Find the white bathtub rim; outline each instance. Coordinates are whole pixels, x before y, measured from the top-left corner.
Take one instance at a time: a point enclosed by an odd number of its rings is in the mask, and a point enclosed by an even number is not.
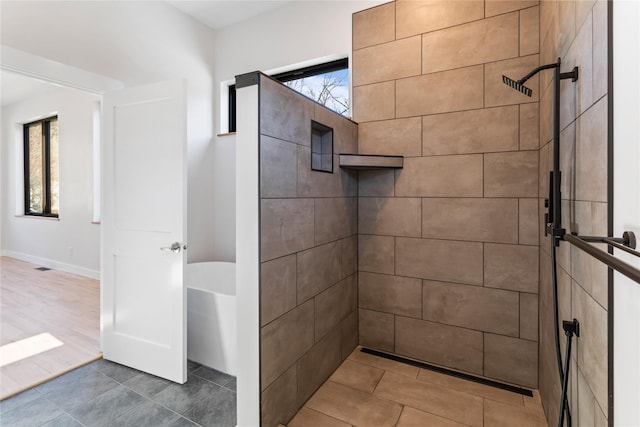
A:
[[[186,288],[208,293],[214,293],[223,296],[236,298],[235,263],[229,262],[197,262],[186,264],[185,274]]]

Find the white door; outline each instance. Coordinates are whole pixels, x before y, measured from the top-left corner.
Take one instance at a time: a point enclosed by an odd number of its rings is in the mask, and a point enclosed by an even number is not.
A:
[[[103,171],[101,334],[103,358],[180,383],[186,382],[186,291],[183,278],[186,259],[186,119],[185,84],[181,81],[171,81],[109,93],[104,96]]]

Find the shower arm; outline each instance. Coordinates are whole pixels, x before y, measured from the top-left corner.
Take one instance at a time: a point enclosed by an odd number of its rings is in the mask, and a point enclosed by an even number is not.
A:
[[[517,82],[520,84],[523,84],[539,72],[544,70],[549,69],[559,68],[561,64],[560,58],[558,62],[544,65],[538,67],[533,70]],[[571,78],[573,82],[577,81],[578,77],[578,68],[577,66],[570,72],[560,73],[560,79],[566,79]]]

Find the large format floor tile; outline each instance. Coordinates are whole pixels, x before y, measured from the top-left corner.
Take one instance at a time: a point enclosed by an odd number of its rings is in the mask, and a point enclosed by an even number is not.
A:
[[[421,368],[412,364],[364,353],[359,346],[343,363],[289,422],[288,427],[314,427],[319,426],[334,427],[376,427],[388,425],[399,427],[462,427],[475,426],[498,427],[502,426],[547,427],[538,391],[533,390],[533,398],[501,388]]]
[[[191,362],[188,365],[188,382],[181,385],[111,362],[101,359],[0,402],[0,425],[8,427],[26,426],[31,427],[82,427],[97,426],[120,427],[196,427],[232,427],[236,425],[236,406],[235,377]]]

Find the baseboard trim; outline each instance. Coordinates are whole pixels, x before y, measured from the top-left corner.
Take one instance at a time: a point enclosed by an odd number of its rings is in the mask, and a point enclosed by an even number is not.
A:
[[[94,270],[79,266],[45,258],[8,250],[2,250],[2,256],[5,256],[28,262],[56,270],[62,271],[96,280],[100,280],[100,273],[98,270]]]

